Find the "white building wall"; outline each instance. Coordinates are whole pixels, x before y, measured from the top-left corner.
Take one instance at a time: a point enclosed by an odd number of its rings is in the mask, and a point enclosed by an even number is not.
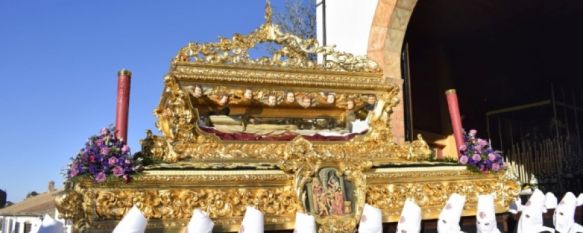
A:
[[[72,231],[72,222],[73,221],[58,217],[60,216],[60,215],[59,211],[55,208],[55,214],[54,212],[55,220],[62,223],[63,223],[64,228],[65,232],[63,233],[71,233]]]
[[[0,229],[2,233],[25,233],[25,224],[31,224],[31,232],[36,232],[40,226],[42,221],[40,217],[30,216],[0,216],[0,221],[2,221],[2,228]]]
[[[0,229],[0,233],[24,233],[25,224],[31,224],[31,232],[37,232],[40,227],[42,223],[42,216],[0,216],[0,222],[2,222]],[[64,229],[64,233],[71,233],[72,229],[71,221],[67,221],[67,220],[56,217],[55,220],[63,223]],[[55,208],[54,216],[59,216],[58,215],[58,212]],[[18,231],[15,229],[18,228]]]
[[[369,35],[378,0],[325,0],[326,9],[326,45],[336,45],[337,50],[351,53],[357,55],[366,55],[367,53]],[[316,0],[317,8],[316,7],[317,33],[317,38],[321,46],[324,44],[323,37],[323,27],[322,0]]]

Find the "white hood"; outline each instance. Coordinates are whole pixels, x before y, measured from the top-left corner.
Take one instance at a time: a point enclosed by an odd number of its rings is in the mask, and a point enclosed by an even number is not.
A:
[[[263,233],[264,231],[264,217],[262,212],[257,209],[253,207],[247,207],[246,210],[244,217],[242,221],[239,233]]]
[[[147,220],[139,209],[134,205],[125,215],[117,225],[112,233],[144,233],[147,225]]]
[[[580,227],[575,221],[575,210],[577,206],[581,206],[583,203],[577,199],[572,192],[567,192],[560,202],[556,207],[553,217],[553,223],[557,232],[564,233],[572,232],[572,230],[576,230],[574,228]]]
[[[462,232],[459,223],[463,209],[466,200],[465,196],[462,196],[454,192],[449,198],[447,202],[441,212],[438,219],[437,228],[438,233],[457,233]]]
[[[363,214],[362,214],[358,230],[358,232],[367,233],[382,233],[382,213],[380,209],[374,207],[367,204],[365,204],[363,210]]]
[[[412,233],[420,233],[421,229],[421,222],[422,218],[421,209],[416,203],[411,200],[407,199],[405,202],[397,227],[397,233],[403,233],[401,232]]]
[[[540,190],[536,189],[532,194],[528,201],[522,208],[522,213],[517,226],[517,233],[537,233],[543,231],[549,231],[554,232],[554,230],[550,228],[543,226],[543,219],[542,214],[547,212],[546,203],[546,197]]]
[[[187,233],[211,233],[213,229],[214,225],[213,221],[210,218],[207,213],[203,212],[200,208],[196,208],[193,212],[190,222],[188,224],[187,229]]]
[[[57,221],[47,214],[45,214],[45,215],[42,222],[40,227],[37,232],[38,233],[62,233],[64,232],[64,228],[62,223]]]
[[[299,213],[296,213],[295,224],[295,228],[294,232],[299,233],[316,233],[316,225],[314,216],[301,213],[297,212]]]
[[[495,204],[494,200],[495,196],[494,194],[489,194],[487,195],[479,195],[478,200],[476,216],[476,221],[477,233],[501,233],[497,227],[496,215],[495,210]]]

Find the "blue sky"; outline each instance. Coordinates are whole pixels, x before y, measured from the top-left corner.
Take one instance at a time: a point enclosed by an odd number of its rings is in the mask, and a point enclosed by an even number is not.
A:
[[[7,191],[9,201],[19,202],[31,191],[46,192],[49,180],[54,180],[60,189],[64,180],[60,172],[81,147],[89,136],[98,133],[99,129],[113,123],[115,119],[116,72],[125,67],[133,72],[130,105],[128,139],[133,152],[139,151],[139,139],[144,137],[146,129],[155,129],[153,111],[158,103],[163,85],[163,77],[169,68],[169,63],[179,49],[190,41],[197,42],[215,41],[219,35],[229,37],[237,32],[248,33],[263,22],[264,1],[258,0],[169,1],[137,0],[128,1],[110,0],[90,1],[68,0],[33,1],[29,0],[0,0],[0,122],[3,126],[0,132],[0,188]],[[274,5],[282,4],[274,0]]]

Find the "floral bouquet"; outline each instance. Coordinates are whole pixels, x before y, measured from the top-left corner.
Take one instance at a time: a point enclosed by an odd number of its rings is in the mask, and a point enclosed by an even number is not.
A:
[[[458,159],[460,164],[466,165],[472,170],[483,172],[485,173],[489,171],[496,172],[504,167],[504,161],[500,151],[494,150],[491,146],[489,142],[483,139],[476,137],[477,131],[473,129],[468,133],[464,132],[464,138],[465,144],[459,147],[460,155]]]
[[[67,173],[67,178],[71,178],[83,175],[89,175],[93,178],[95,182],[102,182],[106,181],[107,176],[111,175],[122,178],[126,182],[130,180],[130,176],[136,169],[135,164],[130,155],[130,148],[122,141],[115,137],[115,130],[112,126],[108,128],[102,128],[99,135],[91,136],[86,143],[84,148],[73,158],[71,163],[68,168]]]

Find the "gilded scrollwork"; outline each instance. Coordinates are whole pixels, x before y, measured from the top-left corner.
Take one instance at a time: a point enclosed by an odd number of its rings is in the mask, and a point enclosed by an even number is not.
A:
[[[475,215],[478,195],[493,193],[496,195],[496,207],[497,211],[506,211],[510,203],[518,194],[520,189],[515,180],[508,179],[502,174],[498,174],[494,176],[480,177],[480,175],[472,174],[465,170],[451,171],[444,170],[435,172],[427,171],[412,171],[405,174],[401,171],[392,173],[376,173],[373,177],[378,180],[380,177],[393,180],[393,182],[389,183],[369,181],[367,187],[366,202],[382,209],[384,216],[389,216],[387,221],[396,221],[403,206],[405,200],[408,198],[415,200],[419,206],[423,209],[424,215],[423,217],[429,219],[437,218],[444,204],[451,193],[458,193],[466,196],[467,200],[464,209],[464,215]],[[438,178],[428,179],[422,177],[436,177],[437,174],[442,174]]]
[[[279,222],[279,218],[283,217],[292,218],[300,206],[292,188],[285,186],[267,188],[247,186],[239,188],[235,187],[214,188],[208,187],[194,189],[178,187],[170,187],[160,188],[155,186],[148,188],[137,188],[118,186],[119,188],[111,187],[114,185],[102,186],[94,186],[90,183],[81,182],[77,184],[77,188],[68,192],[57,200],[57,205],[61,214],[65,217],[77,220],[84,220],[75,231],[82,232],[88,231],[92,227],[94,222],[119,219],[135,204],[149,219],[163,219],[177,220],[190,218],[193,209],[200,208],[208,212],[210,217],[219,220],[235,219],[234,224],[239,224],[245,212],[246,206],[255,206],[266,214],[266,222]],[[153,176],[159,183],[163,179],[159,176]],[[237,179],[234,175],[231,179]]]
[[[193,127],[192,122],[196,120],[192,109],[186,93],[180,89],[175,79],[171,77],[165,77],[165,92],[161,101],[161,107],[155,110],[156,116],[160,119],[157,125],[159,130],[164,133],[164,134],[169,141],[173,143],[180,141],[189,141],[193,136]]]
[[[178,144],[174,146],[172,152],[164,141],[159,138],[152,138],[156,145],[150,149],[152,155],[162,159],[167,162],[174,162],[179,160],[186,161],[208,162],[210,165],[215,161],[221,161],[225,167],[232,163],[242,163],[242,161],[250,161],[259,159],[264,163],[276,163],[286,157],[285,152],[288,145],[292,143],[268,143],[262,144],[236,143],[223,143],[216,139],[199,136],[200,140],[194,144]],[[426,142],[421,139],[401,144],[387,143],[382,144],[373,140],[368,140],[364,137],[355,139],[349,143],[336,143],[330,146],[332,144],[313,144],[313,150],[323,157],[327,157],[341,159],[346,157],[377,160],[382,161],[395,161],[404,160],[417,161],[429,158],[431,151]],[[200,166],[193,162],[191,166]],[[219,164],[213,164],[214,167],[222,165]]]
[[[266,224],[282,224],[290,220],[297,211],[306,212],[306,206],[302,202],[306,184],[312,181],[322,169],[337,170],[337,175],[353,185],[349,192],[352,199],[345,200],[354,202],[354,208],[350,215],[331,215],[317,218],[320,232],[351,232],[358,222],[365,202],[382,209],[386,221],[397,221],[405,198],[413,198],[423,209],[425,219],[436,218],[448,197],[451,193],[456,192],[467,196],[467,202],[463,215],[474,215],[477,194],[496,193],[496,211],[503,211],[518,194],[519,187],[516,181],[503,174],[482,175],[469,172],[461,167],[427,168],[393,168],[373,169],[370,162],[351,160],[338,160],[318,154],[308,140],[297,139],[293,146],[288,146],[286,154],[289,161],[280,161],[286,165],[284,172],[270,171],[258,171],[250,174],[226,172],[222,175],[207,172],[149,171],[138,177],[131,183],[123,185],[121,181],[98,185],[87,179],[81,179],[69,184],[66,194],[57,199],[57,206],[62,215],[75,221],[75,232],[85,232],[107,221],[120,219],[132,205],[138,206],[149,219],[176,222],[186,222],[194,208],[200,208],[208,212],[215,222],[223,229],[230,229],[239,224],[247,205],[255,206],[266,214]],[[218,186],[208,185],[211,183],[222,184]]]
[[[378,64],[364,56],[355,56],[351,54],[334,50],[334,46],[319,46],[315,39],[304,39],[298,36],[288,33],[283,33],[279,26],[271,23],[270,17],[266,17],[266,21],[263,25],[248,35],[236,34],[230,39],[220,37],[218,42],[204,44],[194,43],[190,43],[180,50],[173,61],[174,65],[183,63],[245,65],[288,67],[308,69],[359,72],[381,72]],[[281,46],[279,50],[274,52],[271,57],[263,57],[256,59],[251,58],[248,52],[249,49],[254,47],[259,43],[272,42]],[[319,63],[310,57],[310,55],[322,55],[327,58],[325,63]],[[266,11],[266,16],[271,12],[269,5]]]
[[[74,232],[86,232],[90,230],[92,222],[93,212],[92,198],[94,197],[94,190],[87,190],[83,188],[78,184],[70,183],[66,183],[66,192],[62,195],[56,198],[55,201],[56,207],[63,218],[69,219],[73,220],[73,225],[72,227]]]
[[[275,88],[271,85],[285,85],[292,81],[292,86],[318,88],[311,92],[299,91],[294,92],[294,100],[309,96],[311,107],[327,103],[323,90],[333,94],[334,105],[339,108],[346,108],[346,101],[350,99],[361,105],[366,102],[367,92],[374,93],[378,99],[370,123],[370,132],[344,143],[339,143],[333,146],[314,144],[315,150],[322,154],[333,154],[333,156],[343,156],[360,157],[365,156],[369,158],[416,161],[428,158],[431,152],[425,142],[420,138],[412,143],[396,144],[392,142],[393,138],[390,126],[390,116],[392,109],[398,102],[399,87],[384,83],[378,77],[372,76],[347,75],[342,82],[331,79],[342,75],[331,76],[327,74],[307,73],[291,70],[287,73],[265,70],[228,69],[223,67],[205,66],[178,66],[177,70],[166,78],[166,86],[161,103],[156,112],[158,128],[168,140],[158,140],[150,150],[166,162],[187,161],[225,161],[228,165],[230,160],[261,160],[276,162],[284,157],[285,143],[267,142],[259,144],[251,144],[237,141],[225,142],[213,135],[200,131],[197,126],[198,112],[187,97],[196,83],[221,82],[230,82],[234,85],[221,85],[205,88],[205,94],[217,103],[220,95],[226,93],[235,97],[231,100],[234,105],[245,100],[245,91],[249,88],[253,99],[257,99],[264,104],[268,104],[267,96],[274,95],[279,105],[289,88]],[[371,86],[363,86],[365,95],[354,90],[364,83]],[[340,84],[347,85],[341,89],[335,86]],[[316,109],[306,109],[306,111],[319,111]]]
[[[332,146],[314,144],[314,149],[318,154],[335,157],[366,157],[387,160],[420,160],[428,157],[428,147],[421,138],[416,142],[399,145],[392,143],[393,139],[389,121],[392,108],[398,104],[399,88],[394,84],[385,82],[377,65],[367,59],[336,51],[331,47],[321,47],[313,40],[305,40],[293,35],[280,32],[279,27],[266,20],[265,24],[249,35],[235,35],[232,39],[220,38],[217,43],[200,44],[192,43],[180,50],[174,61],[169,74],[165,77],[165,86],[159,106],[155,112],[158,119],[157,127],[164,135],[163,140],[156,139],[148,153],[160,158],[165,162],[171,163],[179,161],[224,161],[228,164],[239,163],[245,160],[263,160],[269,162],[277,162],[284,157],[285,143],[273,143],[251,144],[237,141],[225,142],[213,135],[200,130],[197,123],[199,120],[198,109],[192,105],[190,96],[206,95],[215,105],[220,102],[223,95],[231,95],[230,104],[236,104],[253,99],[265,105],[276,106],[280,104],[289,90],[294,90],[293,99],[309,99],[309,106],[304,103],[300,103],[308,111],[319,111],[308,107],[331,104],[340,109],[346,108],[349,99],[355,104],[363,104],[365,98],[372,96],[378,100],[371,111],[370,126],[369,132],[350,141]],[[282,49],[274,53],[272,58],[251,59],[246,51],[257,44],[268,41],[282,45]],[[325,64],[317,64],[308,58],[311,53],[326,55],[327,59]],[[244,97],[248,89],[251,97]]]
[[[355,228],[361,216],[366,194],[366,177],[363,173],[372,167],[372,163],[363,157],[338,156],[339,154],[328,153],[317,150],[311,142],[303,138],[299,137],[286,145],[284,156],[280,166],[284,171],[294,174],[294,186],[296,198],[302,202],[302,211],[307,212],[311,211],[313,215],[318,215],[317,222],[319,226],[319,232],[350,232]],[[323,173],[333,174],[333,178],[324,179]],[[315,181],[318,187],[324,186],[320,192],[314,190]],[[350,188],[345,188],[345,183],[349,184]],[[333,181],[337,181],[335,186]]]
[[[412,198],[423,208],[425,219],[435,218],[450,194],[454,192],[465,194],[468,198],[465,215],[475,209],[477,194],[496,192],[497,211],[502,211],[518,194],[519,186],[511,175],[470,173],[465,168],[426,161],[433,152],[420,135],[412,142],[394,143],[389,116],[399,101],[399,86],[385,81],[377,64],[368,59],[337,51],[332,47],[319,46],[316,41],[281,32],[278,26],[271,24],[271,7],[266,7],[266,23],[249,35],[237,34],[230,39],[220,37],[218,42],[205,44],[190,43],[178,52],[164,81],[164,88],[159,105],[154,113],[157,118],[156,126],[163,135],[159,136],[149,131],[141,142],[142,148],[139,156],[157,161],[145,167],[145,171],[128,183],[113,181],[97,184],[86,178],[68,181],[64,195],[57,199],[57,207],[63,216],[74,221],[74,232],[91,232],[95,229],[112,229],[117,221],[135,204],[151,221],[148,228],[183,231],[195,207],[208,212],[218,230],[233,231],[238,228],[247,206],[253,206],[265,213],[265,223],[276,229],[292,229],[295,212],[315,212],[319,232],[355,232],[365,202],[383,210],[384,221],[397,221],[405,198]],[[288,113],[296,114],[292,120],[307,118],[314,121],[322,115],[320,111],[328,111],[323,116],[339,121],[356,118],[357,110],[363,110],[359,122],[366,122],[367,128],[357,133],[345,129],[348,124],[344,124],[339,131],[328,130],[339,135],[343,141],[309,140],[300,134],[293,134],[284,140],[223,140],[212,131],[211,116],[229,116],[230,107],[241,109],[248,106],[272,110],[269,118],[288,117]],[[262,42],[274,42],[282,46],[272,56],[254,59],[249,56],[248,50]],[[319,184],[328,202],[316,207]],[[238,115],[239,119],[231,119],[239,127],[247,127],[244,117],[249,115]],[[326,62],[320,64],[310,58],[312,54],[326,55]],[[349,132],[340,134],[341,129]]]

